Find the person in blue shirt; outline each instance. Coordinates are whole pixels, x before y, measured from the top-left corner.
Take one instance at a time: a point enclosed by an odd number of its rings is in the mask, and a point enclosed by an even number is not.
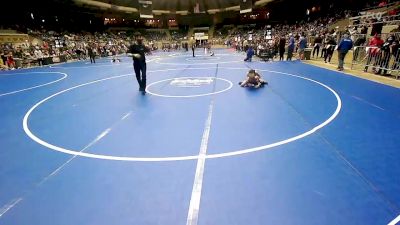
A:
[[[304,33],[302,33],[300,37],[298,45],[299,45],[299,56],[300,60],[304,60],[304,56],[305,48],[307,48],[307,40]]]
[[[292,59],[295,46],[295,40],[292,33],[291,35],[290,33],[289,38],[288,50],[287,57],[287,61],[291,61]]]
[[[338,59],[339,63],[338,68],[339,71],[343,71],[344,69],[344,67],[343,66],[345,57],[349,50],[351,50],[353,46],[353,41],[350,39],[348,34],[344,34],[342,39],[339,43],[337,50],[338,50]]]
[[[245,57],[244,61],[248,62],[246,61],[251,62],[252,60],[252,58],[255,53],[252,46],[251,46],[247,49],[246,54],[246,59]]]

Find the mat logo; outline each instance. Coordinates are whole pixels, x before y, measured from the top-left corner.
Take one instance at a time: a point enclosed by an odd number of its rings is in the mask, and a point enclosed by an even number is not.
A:
[[[203,85],[208,85],[214,82],[214,79],[212,78],[175,78],[177,79],[173,79],[170,83],[170,85],[181,87],[199,87]]]

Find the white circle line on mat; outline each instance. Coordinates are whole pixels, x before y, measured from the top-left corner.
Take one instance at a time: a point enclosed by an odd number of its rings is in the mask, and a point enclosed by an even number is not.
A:
[[[29,117],[33,111],[43,103],[56,96],[71,90],[84,86],[108,80],[129,76],[133,74],[126,74],[102,79],[90,82],[72,87],[56,93],[40,101],[30,108],[23,118],[23,128],[26,134],[33,140],[39,144],[56,151],[78,156],[99,159],[121,161],[131,161],[150,162],[173,161],[193,160],[198,159],[199,155],[183,156],[161,157],[137,157],[117,156],[96,154],[81,152],[74,150],[68,149],[51,144],[41,139],[31,132],[28,125]],[[246,154],[269,149],[301,139],[310,135],[321,129],[333,121],[338,115],[342,107],[342,102],[338,94],[330,87],[320,82],[304,77],[293,74],[276,71],[258,69],[261,71],[275,73],[291,76],[313,82],[329,90],[335,97],[337,101],[337,107],[333,114],[326,120],[320,124],[305,132],[296,136],[273,143],[257,147],[238,150],[223,153],[206,155],[206,159],[216,158],[220,158],[239,155]],[[223,68],[226,69],[241,69],[245,70],[249,68]],[[183,70],[181,69],[168,69],[171,70]],[[148,71],[152,73],[157,71]]]
[[[176,65],[180,66],[191,65],[208,65],[223,64],[234,63],[243,62],[242,60],[232,61],[215,62],[203,63],[168,63],[160,62],[160,60],[155,60],[155,62],[159,64],[170,65]]]
[[[198,56],[194,57],[189,57],[185,59],[186,61],[197,62],[195,61],[202,62],[200,61],[206,59],[212,61],[221,59],[220,57],[212,56]]]
[[[179,53],[167,55],[167,56],[171,58],[188,57],[192,57],[192,54],[190,53],[185,52],[183,53]],[[219,53],[217,53],[213,52],[216,54],[213,56],[239,56],[236,54]],[[200,54],[195,55],[198,56],[209,56],[211,55],[207,55],[203,54],[203,50],[202,52],[201,50],[202,53]],[[194,52],[197,53],[197,52],[198,51]]]
[[[8,76],[22,74],[47,74],[45,73],[52,74],[60,74],[64,75],[60,78],[56,80],[39,85],[33,86],[28,88],[20,89],[18,90],[5,93],[0,93],[0,97],[8,95],[10,95],[26,91],[42,87],[58,82],[68,77],[69,76],[65,73],[59,72],[27,72],[25,73],[20,73],[4,74],[0,74],[0,76]]]
[[[209,78],[213,79],[220,80],[227,82],[229,85],[228,87],[222,90],[208,93],[192,95],[188,95],[184,96],[180,95],[168,95],[158,94],[151,91],[150,92],[150,87],[156,84],[176,79],[177,78],[171,78],[158,81],[154,82],[150,84],[146,87],[146,92],[152,95],[160,97],[171,98],[190,98],[206,96],[218,94],[223,92],[227,91],[233,87],[233,83],[227,79],[211,77],[178,77],[181,78]]]
[[[118,63],[114,63],[110,62],[109,64],[97,65],[97,64],[89,66],[83,64],[82,66],[77,65],[67,66],[49,66],[49,68],[54,69],[86,69],[90,68],[105,67],[115,67],[126,66],[130,66],[133,64],[131,63],[126,62]],[[69,65],[71,65],[70,63]]]

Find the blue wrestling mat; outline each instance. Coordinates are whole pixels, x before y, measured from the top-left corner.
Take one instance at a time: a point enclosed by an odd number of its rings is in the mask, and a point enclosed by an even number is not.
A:
[[[0,147],[0,225],[90,225],[133,225],[234,225],[392,225],[400,220],[400,93],[399,89],[298,62],[243,62],[244,55],[228,50],[215,50],[215,56],[199,54],[192,58],[191,52],[155,53],[147,58],[147,94],[142,97],[133,73],[132,60],[124,56],[120,63],[111,63],[109,59],[100,59],[95,65],[85,61],[0,73]],[[250,68],[256,70],[269,84],[259,89],[243,88],[238,85]]]

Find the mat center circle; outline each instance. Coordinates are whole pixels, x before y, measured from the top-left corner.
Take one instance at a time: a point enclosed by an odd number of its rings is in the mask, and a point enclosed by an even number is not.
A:
[[[206,56],[197,56],[184,59],[187,61],[206,61],[219,60],[222,58],[214,56],[210,56],[204,55]]]
[[[206,76],[208,77],[183,77],[166,79],[158,81],[152,83],[147,86],[146,90],[149,94],[160,97],[179,98],[198,97],[212,95],[221,93],[227,91],[232,88],[233,85],[231,81],[221,78]]]

